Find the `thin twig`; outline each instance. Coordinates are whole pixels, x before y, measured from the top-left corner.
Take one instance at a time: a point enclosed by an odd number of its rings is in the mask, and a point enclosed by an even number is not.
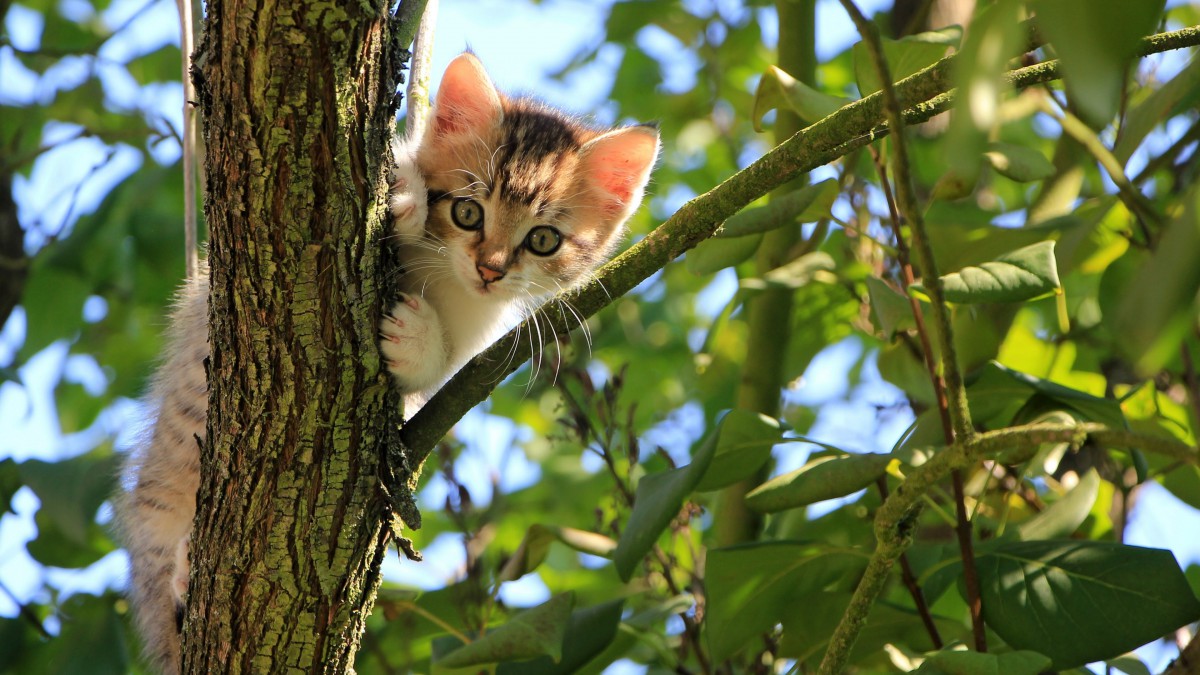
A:
[[[182,140],[182,157],[184,188],[185,268],[187,280],[195,278],[198,267],[198,250],[196,194],[196,167],[198,160],[196,156],[197,123],[195,107],[196,94],[191,75],[191,61],[194,48],[194,29],[191,0],[176,0],[180,23],[182,83],[184,88]]]
[[[865,17],[852,0],[840,1],[862,36],[880,81],[885,105],[885,115],[892,133],[892,168],[895,186],[896,208],[909,225],[930,299],[941,356],[941,369],[935,366],[925,331],[921,330],[927,367],[936,392],[946,445],[971,438],[973,432],[964,383],[958,369],[949,309],[945,301],[935,258],[925,228],[910,172],[907,145],[904,138],[903,108],[897,96],[878,32],[878,28]],[[974,563],[972,530],[966,509],[961,472],[955,470],[952,475],[957,517],[956,531],[961,555],[975,647],[980,652],[986,651],[986,634],[983,623],[978,574]],[[910,301],[919,330],[924,328],[920,308],[910,295]]]
[[[934,649],[941,649],[944,643],[941,638],[935,622],[924,597],[923,592],[912,569],[911,565],[905,553],[901,553],[899,559],[902,580],[912,598],[916,609],[930,637]],[[886,501],[889,495],[886,477],[881,476],[877,481],[877,486],[882,499]]]
[[[408,77],[407,102],[406,135],[411,139],[418,139],[423,135],[430,109],[429,82],[434,40],[438,11],[438,0],[426,0],[419,27],[414,39]]]

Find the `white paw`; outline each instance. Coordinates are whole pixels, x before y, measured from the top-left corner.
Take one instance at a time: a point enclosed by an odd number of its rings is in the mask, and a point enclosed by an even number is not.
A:
[[[445,376],[447,353],[445,338],[438,316],[428,302],[419,296],[400,293],[400,299],[383,318],[380,325],[380,347],[387,369],[393,376],[400,391],[405,394],[424,391],[438,385]]]
[[[180,541],[176,548],[175,555],[175,563],[172,578],[172,588],[176,604],[182,605],[186,597],[189,583],[189,573],[190,569],[188,557],[189,536]]]
[[[398,144],[394,148],[397,165],[392,172],[391,193],[389,204],[393,220],[393,229],[399,235],[417,236],[423,235],[428,212],[426,184],[416,165],[414,151],[405,144]]]

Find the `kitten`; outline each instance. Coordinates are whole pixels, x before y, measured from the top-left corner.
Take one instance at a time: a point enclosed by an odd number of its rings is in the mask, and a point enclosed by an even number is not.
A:
[[[596,130],[531,100],[509,98],[498,93],[475,56],[463,53],[448,66],[424,137],[397,142],[390,204],[402,267],[399,299],[380,323],[381,351],[410,413],[468,360],[549,295],[582,282],[614,250],[628,216],[637,208],[658,151],[658,132],[644,125],[605,131]],[[188,541],[195,511],[200,462],[198,441],[205,433],[207,386],[203,363],[209,354],[207,335],[208,279],[205,273],[182,289],[168,330],[166,357],[156,373],[149,398],[158,410],[148,441],[129,455],[126,468],[137,484],[118,500],[118,518],[131,560],[130,594],[148,662],[160,673],[177,673],[181,664],[179,637],[188,582]]]

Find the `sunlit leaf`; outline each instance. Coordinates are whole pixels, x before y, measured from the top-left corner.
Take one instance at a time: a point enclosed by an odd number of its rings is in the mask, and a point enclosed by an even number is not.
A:
[[[711,463],[695,489],[700,492],[709,491],[724,487],[754,475],[770,456],[772,447],[781,441],[783,430],[778,420],[758,413],[734,408],[722,417],[714,433],[716,437],[716,450]]]
[[[1005,542],[977,558],[985,620],[990,628],[1015,649],[1028,649],[1050,656],[1056,669],[1073,668],[1090,662],[1118,656],[1200,618],[1200,603],[1191,591],[1173,555],[1169,551],[1122,545],[1110,542],[1074,541]]]
[[[1072,534],[1087,518],[1099,492],[1100,476],[1093,468],[1061,499],[1053,503],[1046,509],[1027,521],[1019,525],[1017,529],[1022,540],[1065,538]]]
[[[716,238],[733,238],[770,231],[790,224],[812,222],[828,215],[838,191],[837,181],[833,179],[826,180],[792,191],[781,197],[771,200],[765,205],[746,209],[729,218],[716,233]]]
[[[993,142],[984,156],[991,166],[1000,174],[1015,181],[1022,182],[1031,182],[1045,179],[1055,174],[1055,169],[1052,163],[1036,150],[1026,146],[1007,143]]]
[[[563,640],[574,602],[573,594],[565,593],[554,596],[543,604],[520,613],[482,637],[441,656],[436,662],[444,668],[455,668],[508,661],[521,661],[547,655],[555,662],[561,661],[563,650]]]
[[[747,506],[757,511],[771,513],[849,495],[874,483],[884,472],[892,456],[880,454],[848,454],[841,457],[827,457],[811,461],[803,467],[772,479],[752,490],[745,498]]]
[[[747,236],[728,238],[712,238],[702,241],[686,255],[686,266],[689,271],[697,275],[707,275],[728,267],[737,265],[751,258],[758,249],[762,237],[761,233]]]
[[[960,650],[942,650],[930,655],[915,672],[930,675],[1038,675],[1048,669],[1051,664],[1051,659],[1041,654],[1031,651],[1019,651],[1000,654],[983,653],[958,649]]]
[[[803,122],[811,123],[821,119],[850,102],[849,99],[825,94],[795,79],[789,74],[776,66],[771,65],[760,80],[755,93],[752,116],[755,131],[763,132],[762,119],[768,111],[785,106],[797,114]]]
[[[941,277],[946,301],[958,303],[998,302],[1017,302],[1041,296],[1061,287],[1053,251],[1055,242],[1041,242],[1001,256],[994,261],[964,268]]]

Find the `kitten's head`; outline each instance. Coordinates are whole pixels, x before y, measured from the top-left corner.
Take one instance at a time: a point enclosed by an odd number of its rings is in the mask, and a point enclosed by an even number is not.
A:
[[[555,110],[528,99],[511,99],[498,93],[478,60],[467,52],[452,60],[444,76],[416,159],[429,188],[429,213],[425,235],[445,247],[455,281],[482,295],[495,294],[500,298],[543,296],[580,283],[611,254],[621,238],[624,223],[638,206],[658,152],[658,131],[648,126],[638,126],[605,131],[595,130]]]

